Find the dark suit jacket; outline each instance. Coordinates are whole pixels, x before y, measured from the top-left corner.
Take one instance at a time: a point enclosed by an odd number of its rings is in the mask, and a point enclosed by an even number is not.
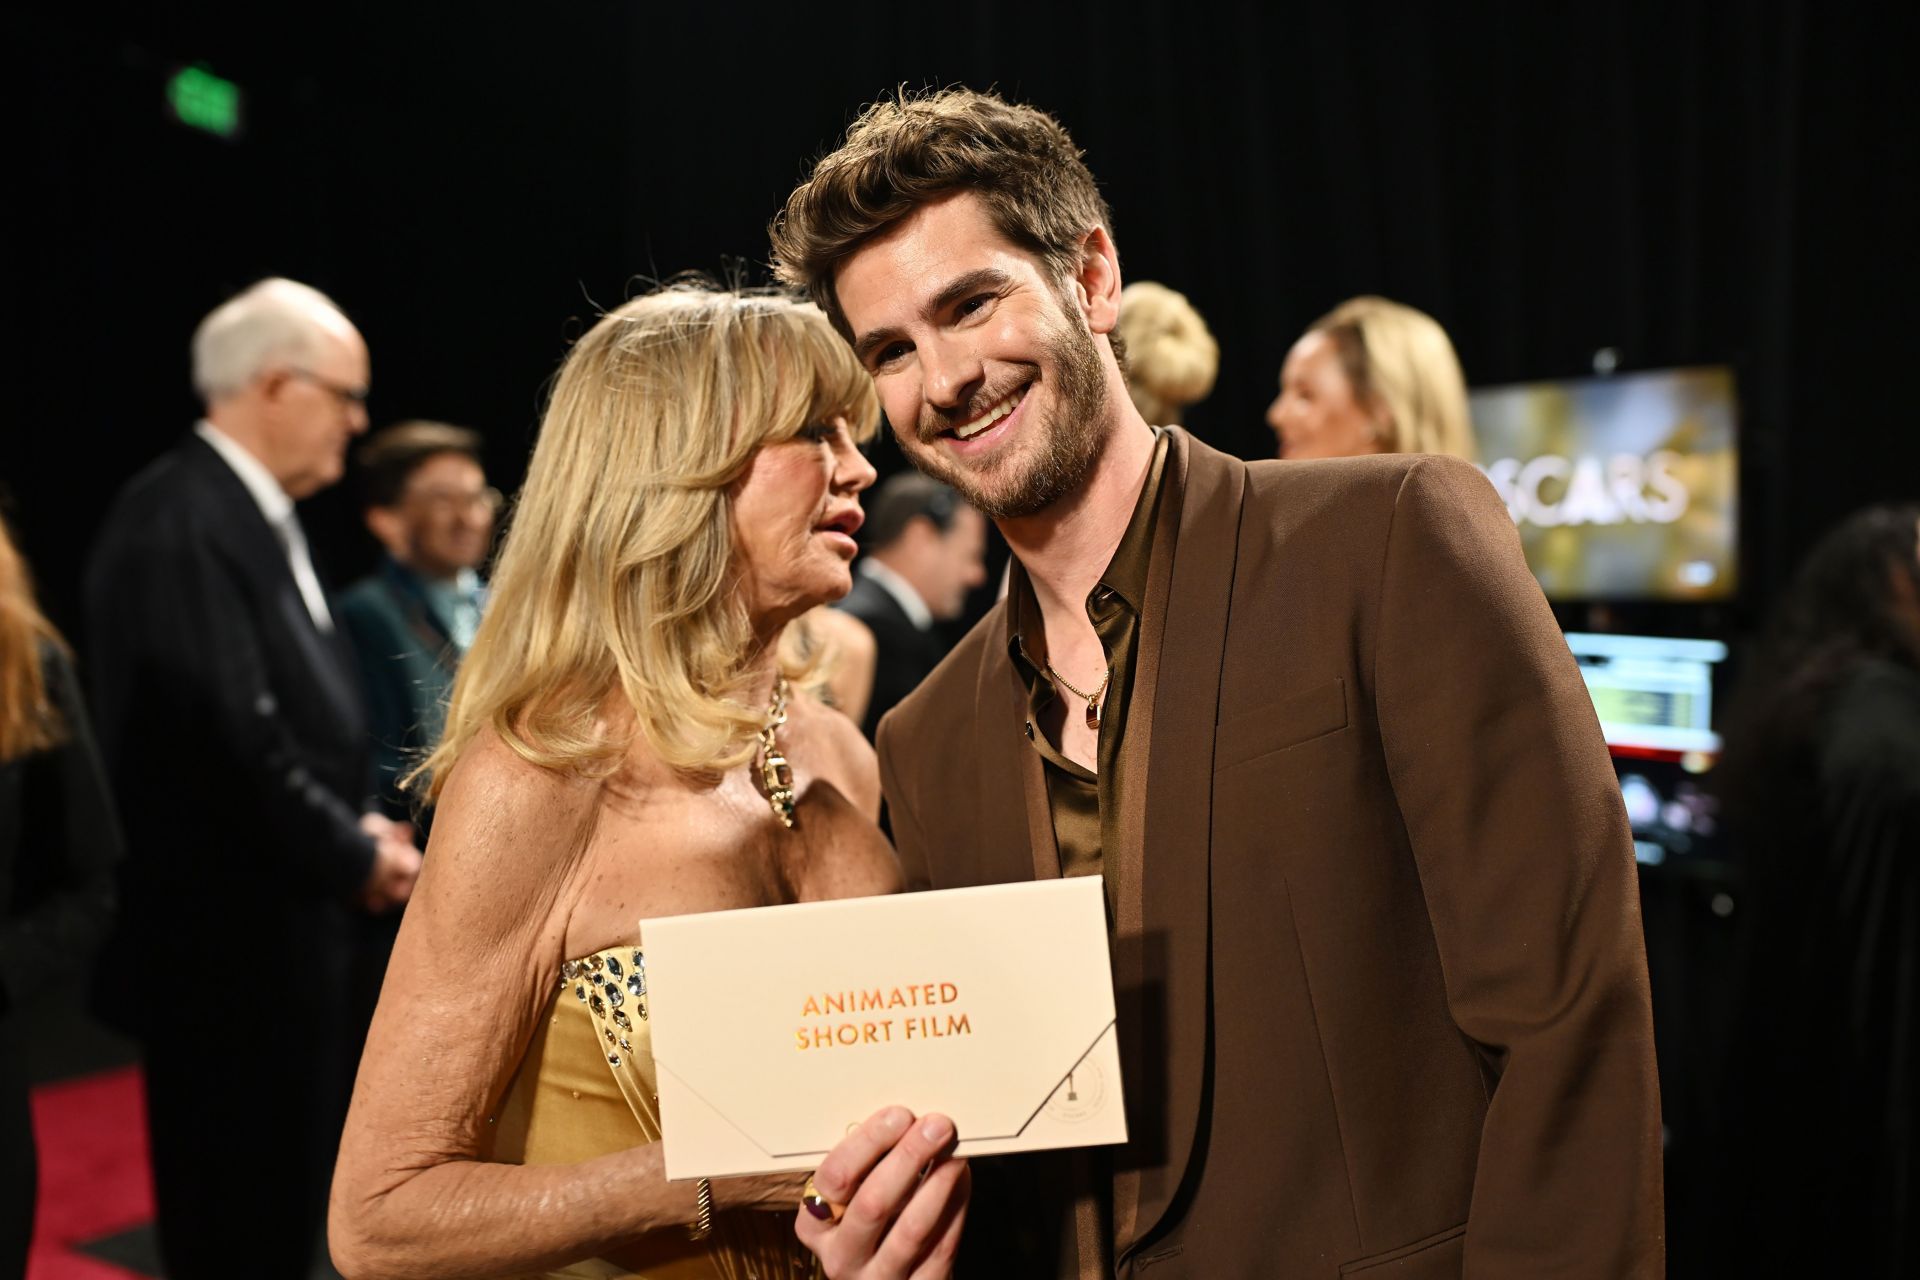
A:
[[[49,643],[41,646],[46,695],[65,726],[60,742],[48,749],[0,762],[0,1050],[12,1044],[13,1014],[30,1000],[52,995],[75,966],[93,955],[114,913],[113,870],[122,853],[122,839],[75,675],[64,653]]]
[[[1437,457],[1242,464],[1174,431],[1123,750],[1141,786],[1120,798],[1118,847],[1103,851],[1117,894],[1115,965],[1131,1143],[1115,1152],[1114,1248],[1121,1275],[1201,1277],[1657,1276],[1663,1259],[1658,1101],[1634,861],[1618,787],[1576,665],[1525,567],[1508,513],[1470,465]],[[1041,763],[1023,736],[1025,692],[1009,661],[1002,605],[880,727],[883,783],[909,885],[947,887],[1059,874]],[[1033,1275],[1036,1261],[996,1263],[984,1255],[1022,1236],[1020,1209],[980,1198],[967,1223],[976,1265]]]
[[[1789,681],[1755,689],[1751,696],[1795,701],[1817,690],[1817,712],[1808,716],[1750,714],[1729,738],[1728,819],[1744,856],[1738,981],[1728,993],[1727,1042],[1711,1079],[1720,1131],[1707,1136],[1702,1186],[1722,1203],[1714,1257],[1726,1274],[1898,1276],[1920,1274],[1920,1095],[1914,1070],[1920,1039],[1913,1015],[1914,992],[1920,985],[1920,670],[1880,658],[1857,659],[1817,684],[1824,653]]]
[[[339,614],[357,658],[372,733],[371,791],[388,817],[409,822],[416,817],[411,797],[400,791],[397,783],[417,764],[422,752],[438,741],[459,656],[443,622],[436,614],[411,573],[389,558],[377,572],[348,588],[339,599]]]
[[[877,654],[874,683],[862,729],[871,740],[882,717],[923,681],[938,663],[946,650],[936,631],[918,629],[896,599],[873,579],[856,573],[851,592],[835,606],[862,620],[875,635]]]
[[[40,651],[47,698],[64,723],[64,738],[48,749],[0,761],[0,1274],[25,1274],[33,1222],[37,1174],[26,1056],[29,1022],[24,1008],[30,1001],[72,998],[72,974],[90,964],[113,914],[112,868],[120,853],[120,837],[74,675],[62,651],[44,643]]]
[[[242,936],[281,947],[315,946],[311,964],[279,966],[261,997],[325,996],[332,980],[321,977],[343,918],[339,909],[366,881],[373,847],[357,826],[367,775],[367,734],[352,658],[342,637],[317,629],[298,590],[281,543],[236,475],[207,443],[191,436],[133,480],[115,501],[94,549],[85,585],[96,724],[129,835],[122,916],[144,964],[214,964],[202,979],[142,985],[137,1005],[193,1013],[218,973],[232,974]]]

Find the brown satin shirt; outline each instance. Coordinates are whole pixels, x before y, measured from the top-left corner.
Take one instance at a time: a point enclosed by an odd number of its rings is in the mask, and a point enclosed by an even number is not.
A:
[[[1086,601],[1086,610],[1108,658],[1108,684],[1100,703],[1101,717],[1096,754],[1097,774],[1066,757],[1047,733],[1049,705],[1062,696],[1045,672],[1041,614],[1024,571],[1015,560],[1008,591],[1010,655],[1028,688],[1025,733],[1041,757],[1063,878],[1102,873],[1104,848],[1115,843],[1112,827],[1119,812],[1118,798],[1126,781],[1120,760],[1142,611],[1169,437],[1159,432],[1144,486],[1114,556]],[[1075,1229],[1065,1238],[1075,1241],[1076,1257],[1060,1259],[1059,1276],[1112,1275],[1112,1165],[1110,1153],[1102,1149],[1074,1152],[1072,1176],[1076,1183]],[[1110,932],[1116,915],[1115,881],[1108,875],[1105,886]],[[1065,693],[1065,715],[1084,715],[1084,700]]]
[[[1102,699],[1095,774],[1065,756],[1046,731],[1049,705],[1063,696],[1046,674],[1041,615],[1028,578],[1016,559],[1009,586],[1010,654],[1028,689],[1026,734],[1042,758],[1063,876],[1100,874],[1122,780],[1119,773],[1120,744],[1124,735],[1141,609],[1143,605],[1167,443],[1167,436],[1159,432],[1146,480],[1113,558],[1086,600],[1087,613],[1108,657],[1108,684]],[[1084,700],[1065,693],[1065,715],[1083,715]],[[1114,899],[1108,883],[1110,925]]]

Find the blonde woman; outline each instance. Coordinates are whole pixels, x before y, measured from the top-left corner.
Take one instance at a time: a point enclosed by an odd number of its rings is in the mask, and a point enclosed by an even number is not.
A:
[[[1379,297],[1360,296],[1343,303],[1311,326],[1290,350],[1280,374],[1280,392],[1269,408],[1266,419],[1278,438],[1280,456],[1291,459],[1353,456],[1371,453],[1431,453],[1474,460],[1476,451],[1461,366],[1444,329],[1430,317],[1414,308]]]
[[[810,695],[780,644],[790,622],[849,589],[860,496],[875,474],[856,448],[878,422],[871,382],[817,310],[793,300],[676,285],[618,308],[585,335],[562,366],[498,564],[489,610],[454,685],[444,738],[424,768],[438,810],[428,858],[399,937],[361,1068],[334,1183],[329,1239],[345,1276],[795,1277],[815,1274],[792,1232],[802,1179],[774,1177],[669,1184],[663,1177],[648,1027],[642,917],[896,891],[899,866],[876,825],[879,796],[875,759],[854,725]]]
[[[1149,425],[1180,425],[1185,411],[1211,393],[1218,371],[1220,349],[1204,320],[1183,294],[1154,281],[1137,281],[1122,289],[1117,325],[1126,350],[1126,381],[1133,402]]]
[[[803,652],[816,652],[825,682],[821,697],[823,701],[849,718],[856,725],[862,724],[871,701],[878,659],[878,646],[873,631],[859,619],[836,608],[820,607],[809,612],[796,626]]]

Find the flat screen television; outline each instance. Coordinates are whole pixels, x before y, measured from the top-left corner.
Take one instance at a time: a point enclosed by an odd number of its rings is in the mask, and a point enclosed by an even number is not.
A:
[[[1616,755],[1658,756],[1677,760],[1686,753],[1715,754],[1721,745],[1712,725],[1713,667],[1727,658],[1727,645],[1715,640],[1569,632],[1565,636],[1586,683],[1608,745]]]
[[[1727,646],[1715,640],[1571,632],[1565,634],[1591,696],[1616,769],[1639,861],[1656,865],[1671,856],[1721,857],[1723,840],[1716,800],[1703,781],[1721,746],[1713,727],[1714,668],[1727,658]]]
[[[1550,599],[1562,601],[1717,601],[1732,597],[1737,584],[1737,405],[1731,369],[1706,367],[1482,388],[1469,397],[1482,466],[1516,521],[1529,565]]]

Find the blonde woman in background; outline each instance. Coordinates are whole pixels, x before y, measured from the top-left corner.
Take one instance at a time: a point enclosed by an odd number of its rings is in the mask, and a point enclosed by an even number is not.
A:
[[[878,663],[878,645],[872,630],[862,621],[836,608],[820,605],[795,624],[803,651],[816,654],[824,682],[822,700],[858,725],[863,723],[871,700]]]
[[[1343,303],[1311,326],[1289,352],[1280,375],[1280,392],[1268,409],[1267,421],[1277,435],[1281,457],[1296,459],[1352,456],[1370,453],[1433,453],[1475,460],[1476,450],[1461,367],[1444,329],[1432,318],[1414,308],[1379,297],[1360,296]]]
[[[1126,352],[1125,373],[1131,398],[1147,423],[1157,426],[1181,424],[1185,410],[1205,398],[1214,386],[1219,364],[1219,347],[1202,317],[1183,294],[1157,282],[1141,281],[1125,286],[1121,295],[1117,327]]]
[[[816,308],[790,299],[677,285],[618,308],[585,334],[561,368],[492,584],[491,605],[454,684],[444,738],[424,768],[438,809],[428,859],[401,930],[360,1071],[333,1189],[329,1239],[345,1276],[554,1276],[788,1280],[817,1273],[793,1233],[803,1180],[785,1176],[670,1183],[663,1176],[641,918],[897,891],[899,864],[876,824],[880,797],[874,754],[852,722],[816,701],[782,643],[791,622],[849,590],[862,492],[875,474],[857,449],[879,420],[872,382]],[[965,1177],[965,1162],[948,1161],[927,1180],[951,1184]]]

